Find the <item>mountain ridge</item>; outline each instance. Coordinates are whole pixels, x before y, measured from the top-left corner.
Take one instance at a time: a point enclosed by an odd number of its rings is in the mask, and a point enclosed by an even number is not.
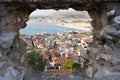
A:
[[[57,11],[55,12],[54,12],[50,14],[49,15],[49,16],[57,18],[76,18],[89,19],[90,18],[87,12],[85,11]]]
[[[70,19],[68,18],[75,19],[79,19],[77,18],[82,19],[90,19],[89,14],[88,15],[87,11],[57,11],[52,13],[51,13],[48,15],[38,15],[30,16],[30,18],[57,18],[55,19],[65,18],[68,19],[66,18]]]

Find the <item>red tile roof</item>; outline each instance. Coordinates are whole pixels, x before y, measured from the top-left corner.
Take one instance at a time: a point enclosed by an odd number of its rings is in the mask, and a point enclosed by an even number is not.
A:
[[[66,57],[57,57],[53,59],[54,63],[54,64],[58,65],[56,64],[61,64],[59,65],[64,64],[65,64],[65,62],[69,59]]]
[[[47,74],[54,74],[63,75],[68,74],[73,72],[73,70],[71,69],[63,69],[59,70],[48,70],[44,72]]]
[[[69,47],[68,46],[68,45],[64,43],[63,43],[59,45],[62,47],[65,48]]]

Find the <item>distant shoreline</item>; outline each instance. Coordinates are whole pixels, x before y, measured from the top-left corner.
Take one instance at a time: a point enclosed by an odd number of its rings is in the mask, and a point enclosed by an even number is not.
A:
[[[78,29],[86,31],[90,31],[92,28],[90,24],[82,23],[77,24],[79,23],[65,23],[63,24],[55,24],[57,25],[65,27],[70,28]]]
[[[48,24],[53,24],[63,27],[72,28],[86,31],[90,31],[92,28],[90,24],[88,23],[50,23]],[[28,21],[27,23],[49,23],[47,22],[32,22]]]

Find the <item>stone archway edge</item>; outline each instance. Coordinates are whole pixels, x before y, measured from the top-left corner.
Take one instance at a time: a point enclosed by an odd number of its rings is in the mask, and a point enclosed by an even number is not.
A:
[[[23,80],[23,76],[26,76],[25,72],[26,70],[24,63],[24,59],[23,58],[26,51],[21,41],[18,36],[19,36],[19,31],[20,29],[25,27],[26,23],[27,19],[28,21],[29,14],[37,8],[42,9],[62,9],[73,8],[76,10],[87,10],[92,20],[91,24],[93,27],[94,42],[89,47],[89,53],[83,55],[87,56],[89,62],[88,65],[89,65],[86,71],[88,71],[85,75],[92,79],[96,79],[99,80],[105,78],[110,75],[114,77],[113,73],[114,71],[114,74],[118,74],[118,76],[115,80],[120,80],[120,58],[119,60],[120,54],[119,56],[120,48],[120,2],[118,2],[118,0],[91,0],[0,0],[0,71],[0,80],[10,80]],[[9,61],[13,63],[14,65],[9,64],[9,62],[3,57],[6,57]],[[65,3],[63,4],[61,6],[61,3]],[[27,80],[31,80],[29,79],[24,79]],[[112,80],[114,79],[110,79],[108,80]],[[93,70],[88,70],[91,69]],[[17,76],[20,75],[19,77]],[[103,79],[106,80],[108,79]]]

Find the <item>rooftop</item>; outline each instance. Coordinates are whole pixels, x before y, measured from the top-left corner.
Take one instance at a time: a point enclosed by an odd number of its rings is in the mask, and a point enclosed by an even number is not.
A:
[[[63,75],[68,74],[73,72],[73,70],[71,69],[63,69],[59,70],[49,70],[44,72],[47,74],[52,74]]]

